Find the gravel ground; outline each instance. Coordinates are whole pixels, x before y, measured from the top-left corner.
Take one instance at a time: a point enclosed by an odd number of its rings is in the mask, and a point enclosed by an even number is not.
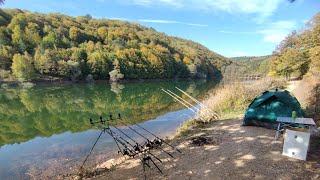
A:
[[[313,136],[310,146],[308,157],[308,161],[297,160],[287,157],[281,155],[282,149],[282,137],[277,141],[275,145],[271,145],[275,134],[275,130],[257,127],[240,127],[242,120],[228,120],[217,123],[211,123],[195,128],[189,132],[187,136],[176,138],[171,143],[180,148],[184,155],[182,155],[167,147],[166,150],[173,153],[176,159],[170,158],[165,153],[155,152],[165,163],[157,163],[163,172],[161,175],[153,166],[146,169],[147,179],[171,179],[175,180],[196,179],[276,179],[320,179],[320,138]],[[144,174],[139,159],[129,159],[111,168],[112,170],[95,177],[91,179],[144,179]],[[204,145],[197,145],[198,140],[203,140]]]

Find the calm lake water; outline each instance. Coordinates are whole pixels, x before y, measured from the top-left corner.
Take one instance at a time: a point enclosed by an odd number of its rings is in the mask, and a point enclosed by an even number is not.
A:
[[[185,81],[173,82],[140,82],[114,86],[107,84],[84,84],[53,86],[38,85],[31,88],[0,88],[0,179],[30,179],[34,176],[39,178],[50,178],[60,173],[64,174],[74,172],[80,165],[90,150],[100,131],[90,125],[88,118],[92,117],[98,121],[98,113],[105,117],[111,113],[116,114],[121,113],[124,120],[128,124],[140,124],[159,136],[164,137],[174,134],[177,127],[184,121],[195,114],[173,100],[170,96],[161,91],[161,88],[169,89],[183,97],[181,93],[174,88],[178,87],[195,97],[202,100],[208,90],[214,88],[215,84],[205,81]],[[112,157],[117,156],[117,147],[110,136],[104,134],[95,148],[86,165],[89,167],[107,160]],[[135,139],[142,142],[142,138],[126,127],[121,126],[121,123],[114,123]],[[150,134],[138,129],[143,134],[151,138]]]

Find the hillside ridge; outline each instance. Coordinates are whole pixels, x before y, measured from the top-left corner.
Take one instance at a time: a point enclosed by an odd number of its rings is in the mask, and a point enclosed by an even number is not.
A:
[[[226,67],[233,63],[230,59],[211,51],[204,46],[193,41],[167,35],[136,23],[132,23],[124,21],[92,18],[90,15],[74,17],[56,13],[46,14],[35,13],[28,11],[17,9],[1,9],[0,14],[0,46],[0,78],[5,79],[34,80],[44,76],[57,77],[57,78],[77,80],[92,79],[110,79],[109,73],[114,70],[118,73],[123,74],[125,79],[153,79],[158,78],[162,79],[179,78],[221,78]]]

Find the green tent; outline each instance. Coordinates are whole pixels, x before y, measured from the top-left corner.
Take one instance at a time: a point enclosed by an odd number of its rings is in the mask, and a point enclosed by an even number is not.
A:
[[[259,97],[254,99],[253,101],[249,106],[245,114],[243,125],[263,126],[269,128],[273,129],[277,127],[276,121],[277,117],[292,117],[292,111],[296,111],[298,117],[303,117],[303,112],[300,104],[296,98],[292,96],[288,91],[266,91]]]

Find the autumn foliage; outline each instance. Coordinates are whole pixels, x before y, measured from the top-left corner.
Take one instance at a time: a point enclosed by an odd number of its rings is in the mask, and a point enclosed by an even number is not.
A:
[[[13,57],[18,54],[29,53],[34,69],[34,76],[29,80],[47,76],[64,79],[81,80],[85,79],[89,76],[95,79],[110,79],[110,72],[114,70],[114,62],[117,58],[118,69],[124,76],[125,79],[167,78],[192,78],[221,77],[222,72],[225,67],[232,63],[232,61],[209,50],[205,47],[197,43],[157,32],[152,28],[145,27],[138,24],[114,20],[100,19],[93,18],[89,15],[76,17],[72,17],[60,14],[44,14],[34,13],[17,9],[2,9],[0,13],[0,70],[3,72],[9,72],[12,74]]]

